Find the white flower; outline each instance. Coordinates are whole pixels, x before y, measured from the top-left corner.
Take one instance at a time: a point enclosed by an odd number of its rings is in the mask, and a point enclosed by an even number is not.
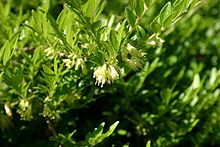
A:
[[[109,84],[111,84],[113,81],[118,79],[119,77],[119,75],[114,66],[105,64],[102,65],[104,66],[98,67],[96,68],[93,74],[93,78],[96,78],[96,83],[94,83],[99,85],[97,86],[101,85],[102,88],[103,86],[106,82]]]

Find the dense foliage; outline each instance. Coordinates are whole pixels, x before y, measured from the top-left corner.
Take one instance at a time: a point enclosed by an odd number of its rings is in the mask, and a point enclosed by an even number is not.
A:
[[[0,146],[128,146],[154,146],[216,146],[220,145],[220,66],[219,62],[220,50],[220,5],[219,1],[203,0],[173,0],[167,1],[155,0],[38,0],[34,1],[20,0],[0,0]]]

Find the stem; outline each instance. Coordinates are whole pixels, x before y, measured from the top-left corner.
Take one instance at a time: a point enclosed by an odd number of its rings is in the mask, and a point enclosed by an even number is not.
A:
[[[57,134],[54,127],[52,123],[49,119],[48,117],[44,117],[48,127],[53,136],[57,136]]]

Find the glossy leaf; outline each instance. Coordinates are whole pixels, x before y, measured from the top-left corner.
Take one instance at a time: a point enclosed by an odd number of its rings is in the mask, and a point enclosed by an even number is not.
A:
[[[144,4],[145,6],[144,0],[134,0],[134,5],[133,3],[135,11],[138,16],[141,16],[143,14],[144,10]]]
[[[159,14],[158,20],[161,25],[162,25],[167,17],[171,15],[172,11],[172,6],[171,2],[167,2],[163,8],[161,10]]]
[[[43,64],[45,65],[42,65],[44,72],[49,75],[53,75],[54,73],[54,71],[50,69],[47,65]]]
[[[103,133],[103,129],[105,124],[104,122],[100,124],[98,128],[95,128],[93,132],[87,134],[86,139],[86,144],[89,145],[94,146],[99,143],[107,137],[111,135],[117,126],[119,122],[118,121],[116,122],[112,125],[110,127],[106,132],[106,133],[103,134],[102,131]]]
[[[117,39],[118,36],[117,35],[116,31],[112,30],[111,29],[109,37],[109,41],[111,45],[114,49],[116,52],[118,49],[119,44],[117,43],[119,43]]]
[[[3,65],[6,65],[7,63],[11,58],[16,47],[17,43],[17,39],[16,36],[18,35],[15,35],[11,40],[7,40],[4,45],[0,50],[1,50],[1,54],[0,58],[1,57],[3,61]]]
[[[128,8],[126,6],[125,10],[125,14],[128,22],[131,26],[134,26],[136,22],[136,17],[132,11]]]
[[[101,0],[88,0],[87,3],[82,6],[83,11],[84,11],[86,16],[91,17],[91,18],[95,16],[96,13],[94,12],[98,9],[99,3],[100,5]]]

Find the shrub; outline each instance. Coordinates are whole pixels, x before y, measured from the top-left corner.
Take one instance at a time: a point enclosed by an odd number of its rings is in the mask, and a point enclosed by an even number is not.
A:
[[[218,1],[188,0],[157,1],[151,0],[131,0],[127,1],[119,0],[75,0],[53,1],[48,0],[36,1],[13,0],[7,1],[2,0],[0,4],[0,88],[0,110],[1,146],[128,146],[212,146],[219,145],[219,125],[220,103],[219,99],[220,91],[219,87],[220,79],[219,61],[220,47],[219,35],[220,27],[218,20],[220,9]],[[108,129],[104,128],[106,122]]]

